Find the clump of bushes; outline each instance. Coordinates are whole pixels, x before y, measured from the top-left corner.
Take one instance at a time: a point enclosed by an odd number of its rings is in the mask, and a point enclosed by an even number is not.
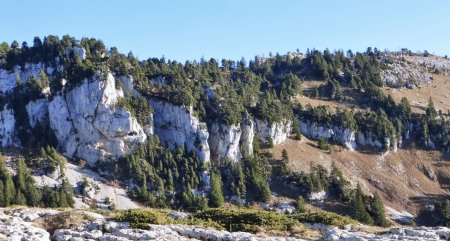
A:
[[[318,147],[322,150],[329,151],[331,150],[331,146],[326,140],[320,139],[318,142]]]
[[[291,231],[294,227],[301,228],[303,227],[299,221],[287,215],[271,212],[246,209],[211,209],[194,214],[194,217],[203,220],[211,220],[217,223],[229,231],[239,231],[255,233],[262,231]]]
[[[205,227],[209,227],[221,230],[225,229],[234,232],[239,231],[255,233],[263,231],[287,231],[303,229],[303,225],[294,217],[282,214],[271,212],[246,209],[211,209],[193,214],[185,219],[173,219],[168,216],[168,212],[163,210],[143,209],[139,210],[129,210],[121,212],[115,216],[116,221],[129,222],[131,228],[148,229],[148,224],[176,224],[195,225]]]
[[[343,227],[349,224],[357,224],[357,221],[349,217],[340,215],[334,213],[328,212],[322,211],[324,212],[310,213],[311,212],[300,213],[293,216],[300,222],[313,223],[322,223],[326,225],[330,225],[339,227],[340,228],[345,228]]]

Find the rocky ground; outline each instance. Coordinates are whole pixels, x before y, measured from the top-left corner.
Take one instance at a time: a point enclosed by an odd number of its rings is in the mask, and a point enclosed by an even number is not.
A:
[[[123,241],[134,240],[247,240],[260,240],[291,241],[303,239],[288,237],[272,237],[261,234],[257,235],[243,232],[231,232],[180,225],[149,225],[148,230],[134,229],[130,228],[126,222],[118,222],[110,220],[99,214],[83,211],[70,211],[70,215],[65,211],[30,208],[2,208],[0,212],[0,240],[22,241],[31,240],[37,240],[41,241],[52,240],[62,241],[75,240]],[[357,231],[359,227],[349,227],[345,230],[318,224],[319,225],[307,225],[311,228],[318,230],[323,234],[322,240],[450,240],[450,229],[442,227],[433,228],[423,227],[412,228],[408,227],[395,227],[384,233],[376,234]]]

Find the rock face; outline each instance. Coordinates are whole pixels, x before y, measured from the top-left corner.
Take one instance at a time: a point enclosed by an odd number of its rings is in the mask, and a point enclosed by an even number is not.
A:
[[[209,129],[210,136],[208,140],[209,145],[211,152],[211,158],[214,160],[220,160],[224,158],[227,158],[234,161],[240,160],[241,156],[240,147],[240,141],[242,133],[241,129],[239,125],[230,125],[230,126],[222,124],[213,123]]]
[[[380,73],[383,80],[387,86],[399,88],[400,87],[408,87],[410,88],[431,82],[433,76],[426,71],[415,68],[410,68],[405,66],[398,63],[394,63],[396,64],[389,65],[389,69],[384,70]]]
[[[325,231],[323,240],[331,240],[329,241],[340,240],[344,241],[347,240],[371,240],[378,241],[401,240],[419,240],[423,241],[440,240],[448,240],[450,237],[450,229],[443,227],[428,227],[406,228],[399,228],[391,228],[388,232],[378,235],[372,234],[351,230],[341,230],[336,228],[332,228]]]
[[[387,68],[382,70],[381,76],[385,84],[391,87],[407,87],[411,88],[417,86],[430,83],[433,79],[432,73],[438,73],[446,75],[450,73],[450,60],[448,59],[436,56],[413,56],[393,55],[389,55],[389,61],[387,63]]]
[[[5,147],[14,145],[18,145],[15,141],[15,120],[14,116],[13,111],[11,108],[10,110],[8,105],[4,105],[2,111],[0,111],[0,145],[1,147]]]
[[[123,92],[125,93],[129,92],[132,96],[136,97],[141,95],[140,94],[134,87],[134,81],[133,76],[129,75],[130,76],[122,76],[118,77],[121,83]]]
[[[199,121],[199,119],[193,115],[192,106],[189,111],[185,107],[177,106],[167,102],[150,99],[150,104],[154,110],[153,116],[154,132],[160,139],[161,144],[171,149],[185,145],[189,151],[194,151],[200,159],[206,162],[210,162],[210,150],[208,140],[209,135],[206,124]]]
[[[67,94],[55,96],[49,104],[49,115],[50,125],[54,132],[60,145],[63,147],[65,156],[71,158],[75,157],[85,159],[90,166],[94,166],[99,160],[104,160],[110,157],[119,157],[125,153],[136,144],[142,143],[146,140],[146,136],[143,130],[131,113],[122,108],[117,108],[114,106],[123,94],[122,90],[116,90],[114,77],[108,73],[106,80],[102,81],[98,80],[91,82],[85,80],[82,85],[71,90]]]
[[[241,148],[241,152],[246,151],[251,155],[253,152],[253,141],[255,134],[255,129],[254,127],[255,125],[253,121],[249,119],[247,119],[247,120],[241,123],[241,128],[242,132],[240,142]]]
[[[255,119],[255,133],[260,140],[261,141],[265,143],[269,143],[269,138],[271,138],[273,142],[274,145],[280,144],[285,141],[288,137],[292,130],[292,122],[287,120],[280,122],[275,122],[271,124],[270,124],[266,121]]]
[[[26,63],[23,68],[19,66],[16,66],[10,71],[0,68],[0,93],[6,93],[12,91],[17,84],[17,79],[20,79],[24,83],[26,83],[27,79],[32,76],[38,77],[41,70],[42,70],[48,75],[54,75],[55,68],[46,65],[42,63]],[[59,69],[62,67],[58,66],[57,68]]]
[[[320,126],[315,123],[311,123],[307,121],[300,121],[299,126],[301,133],[310,138],[315,139],[332,140],[344,146],[351,151],[355,150],[359,146],[369,146],[381,150],[386,147],[391,150],[396,151],[398,146],[402,143],[395,139],[391,140],[389,137],[385,137],[382,139],[370,132],[354,131],[336,126],[328,127]]]
[[[48,105],[49,103],[47,99],[40,99],[38,100],[29,102],[26,106],[26,108],[28,115],[29,120],[29,124],[31,127],[35,127],[37,123],[42,123],[48,115]]]

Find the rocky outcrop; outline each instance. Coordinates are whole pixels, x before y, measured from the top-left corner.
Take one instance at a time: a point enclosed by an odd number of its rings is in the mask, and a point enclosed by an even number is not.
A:
[[[253,152],[253,143],[255,132],[255,125],[253,121],[249,119],[248,119],[241,123],[241,128],[242,132],[240,141],[241,151],[242,152],[246,151],[250,156]]]
[[[320,139],[327,140],[331,140],[337,143],[341,144],[351,151],[355,150],[359,146],[368,146],[379,150],[383,150],[387,148],[391,150],[396,151],[398,146],[401,145],[401,140],[393,139],[389,137],[385,137],[382,139],[374,134],[370,132],[354,131],[347,128],[342,128],[337,126],[327,127],[315,124],[308,121],[299,121],[299,127],[302,134],[310,138],[318,140]]]
[[[211,158],[214,160],[220,160],[226,158],[235,161],[240,160],[241,156],[240,147],[240,141],[242,133],[241,129],[239,125],[229,125],[213,123],[209,129],[209,137],[208,141],[211,152]]]
[[[292,122],[287,120],[280,122],[268,123],[267,121],[263,120],[255,119],[255,134],[259,139],[261,141],[266,144],[269,143],[269,139],[271,138],[274,145],[280,144],[285,141],[288,137],[292,130]]]
[[[46,118],[48,115],[48,105],[49,103],[47,99],[40,99],[33,101],[29,102],[26,106],[26,109],[28,114],[29,124],[31,128],[35,127],[37,123],[43,123]]]
[[[419,227],[415,228],[409,227],[398,227],[396,228],[392,228],[388,231],[377,235],[349,229],[348,230],[344,230],[336,228],[330,228],[324,232],[324,236],[323,240],[328,240],[332,241],[336,240],[340,240],[344,241],[349,240],[375,240],[379,241],[398,240],[419,240],[423,241],[442,240],[448,240],[450,237],[450,229],[443,227]]]
[[[140,94],[134,87],[134,81],[133,76],[130,75],[126,76],[120,76],[116,78],[121,82],[122,89],[124,93],[129,93],[133,96],[136,97],[140,96]]]
[[[446,75],[450,73],[450,59],[437,56],[430,56],[426,57],[424,56],[414,56],[414,63],[417,65],[425,67],[429,72],[436,73],[444,74]]]
[[[1,147],[5,147],[15,145],[19,144],[15,141],[15,122],[14,114],[12,109],[10,109],[8,105],[4,105],[2,111],[0,111],[0,145]]]
[[[418,163],[416,164],[418,169],[423,172],[426,176],[427,177],[431,180],[433,181],[437,181],[437,177],[436,175],[431,168],[430,168],[426,165],[422,163]]]
[[[50,125],[56,136],[59,143],[64,151],[64,155],[70,158],[80,158],[86,160],[90,166],[94,166],[100,160],[104,160],[110,157],[117,158],[130,150],[133,146],[146,140],[146,136],[143,130],[131,113],[122,108],[115,107],[119,97],[123,97],[123,91],[115,89],[115,78],[109,73],[104,81],[95,79],[90,83],[87,79],[80,86],[73,89],[66,94],[55,96],[49,104],[49,115]]]
[[[407,87],[411,88],[425,84],[431,83],[432,79],[432,75],[425,70],[421,70],[420,68],[415,68],[407,65],[396,63],[393,64],[389,65],[389,67],[381,72],[381,77],[387,86],[399,88],[400,87]]]
[[[188,110],[182,106],[177,106],[167,102],[150,99],[149,101],[154,110],[153,117],[153,122],[154,132],[159,138],[162,145],[171,149],[182,146],[186,146],[187,150],[195,152],[200,159],[206,162],[210,162],[210,150],[208,140],[209,135],[206,124],[199,121],[199,119],[193,115],[193,111],[192,107]]]
[[[421,56],[417,55],[411,56],[397,55],[393,54],[385,57],[389,61],[385,61],[388,66],[381,71],[381,77],[386,85],[392,87],[407,87],[411,88],[431,83],[433,80],[433,74],[441,74],[448,75],[450,72],[450,59],[448,59],[436,56]]]
[[[11,71],[0,68],[0,94],[7,93],[11,91],[15,88],[17,84],[17,80],[20,79],[24,83],[26,83],[27,79],[32,76],[38,77],[41,70],[45,72],[49,76],[53,75],[55,71],[54,67],[46,65],[43,63],[26,63],[23,68],[19,66],[15,66]],[[60,70],[63,67],[59,66],[56,69]]]
[[[318,140],[320,139],[327,140],[332,140],[344,146],[348,149],[352,151],[357,147],[356,138],[355,136],[356,132],[347,128],[342,128],[337,126],[327,127],[322,126],[315,123],[311,123],[308,121],[299,121],[299,127],[302,134],[310,138]]]
[[[83,211],[71,211],[67,212],[48,209],[28,208],[0,208],[0,240],[36,240],[45,241],[54,240],[58,241],[73,240],[113,241],[148,240],[220,240],[241,241],[245,240],[266,241],[299,241],[303,239],[291,237],[273,237],[262,234],[253,234],[245,232],[231,232],[193,226],[172,224],[164,225],[149,224],[146,230],[131,228],[128,223],[112,221],[99,214]],[[362,232],[360,225],[353,226],[347,225],[344,230],[318,223],[314,224],[305,224],[308,228],[316,230],[324,236],[321,240],[383,240],[446,240],[450,239],[450,229],[443,227],[394,227],[385,232],[376,234]],[[51,234],[44,228],[55,229],[48,224],[57,222],[62,228],[56,230]],[[284,204],[280,209],[285,207],[292,208]],[[179,218],[186,218],[182,214]]]
[[[334,133],[333,140],[336,142],[340,143],[348,149],[351,150],[351,151],[356,149],[357,147],[355,132],[350,129],[346,128],[343,128],[335,126],[334,125],[333,130]]]

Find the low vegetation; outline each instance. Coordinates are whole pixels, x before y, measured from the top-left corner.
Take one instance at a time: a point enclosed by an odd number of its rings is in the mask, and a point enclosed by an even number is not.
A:
[[[147,209],[143,210],[133,210],[123,211],[114,218],[119,221],[128,221],[132,227],[141,228],[148,228],[148,224],[185,224],[196,225],[204,227],[212,227],[218,229],[222,229],[235,232],[239,231],[255,233],[261,232],[280,231],[288,231],[304,229],[303,225],[295,218],[288,215],[271,212],[248,209],[210,209],[193,214],[185,219],[174,219],[167,216],[169,212],[165,211]]]

